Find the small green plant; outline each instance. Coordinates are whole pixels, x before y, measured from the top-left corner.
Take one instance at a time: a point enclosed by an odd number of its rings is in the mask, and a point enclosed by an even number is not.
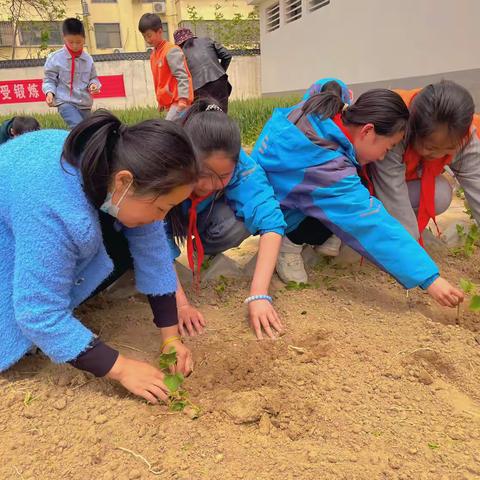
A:
[[[219,280],[217,284],[214,288],[215,292],[219,295],[222,295],[225,291],[225,290],[229,283],[228,284],[228,280],[225,276],[221,275],[220,274]]]
[[[460,279],[460,287],[466,295],[471,295],[469,306],[470,310],[475,312],[480,310],[480,297],[477,293],[478,286],[471,281],[464,279]]]
[[[465,231],[465,227],[457,224],[456,227],[457,233],[463,245],[460,247],[453,249],[453,253],[457,255],[462,254],[468,258],[472,256],[475,250],[477,243],[480,239],[480,231],[477,225],[473,224],[468,231],[469,232]]]
[[[171,411],[178,412],[183,411],[189,408],[189,416],[193,419],[197,418],[200,414],[200,408],[192,403],[188,398],[188,392],[182,389],[184,377],[181,373],[172,374],[170,371],[170,367],[174,366],[177,361],[177,355],[176,351],[173,347],[168,353],[161,354],[159,360],[159,367],[164,373],[164,383],[167,387],[169,391],[169,408]]]
[[[285,287],[286,290],[290,290],[297,291],[307,289],[313,287],[308,283],[304,283],[302,282],[298,283],[294,281],[289,281]]]
[[[433,450],[439,449],[440,447],[440,445],[438,443],[434,442],[429,442],[428,445],[429,448]]]
[[[35,399],[35,398],[32,392],[29,391],[25,394],[23,402],[25,406],[30,406]]]

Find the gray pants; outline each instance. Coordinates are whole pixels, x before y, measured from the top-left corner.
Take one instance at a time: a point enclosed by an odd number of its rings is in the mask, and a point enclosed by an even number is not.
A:
[[[435,192],[435,213],[438,215],[446,211],[449,207],[452,201],[452,188],[449,182],[441,175],[436,177]],[[421,180],[413,180],[407,182],[410,201],[415,213],[419,209],[420,200]]]
[[[215,255],[238,246],[247,238],[251,235],[243,223],[235,217],[233,210],[221,199],[213,204],[213,208],[208,208],[204,211],[198,214],[197,223],[199,232],[206,255]]]

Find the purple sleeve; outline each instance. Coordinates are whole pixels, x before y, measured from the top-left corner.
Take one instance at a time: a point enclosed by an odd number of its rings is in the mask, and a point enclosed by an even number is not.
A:
[[[148,298],[154,317],[153,321],[158,328],[162,328],[172,326],[178,324],[178,319],[176,298],[175,294],[170,294],[166,295],[149,295]]]

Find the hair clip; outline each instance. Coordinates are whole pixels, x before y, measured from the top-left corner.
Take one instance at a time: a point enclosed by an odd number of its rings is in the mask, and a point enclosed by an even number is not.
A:
[[[205,111],[216,111],[223,112],[223,111],[218,105],[214,104],[210,104],[206,107]]]
[[[345,103],[342,108],[342,113],[343,113],[348,109],[349,105],[346,103]]]

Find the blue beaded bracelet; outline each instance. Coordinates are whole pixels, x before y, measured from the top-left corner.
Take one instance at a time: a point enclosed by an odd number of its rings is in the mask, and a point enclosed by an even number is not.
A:
[[[245,299],[243,303],[248,304],[254,301],[261,300],[266,300],[272,303],[272,297],[268,295],[254,295]]]

